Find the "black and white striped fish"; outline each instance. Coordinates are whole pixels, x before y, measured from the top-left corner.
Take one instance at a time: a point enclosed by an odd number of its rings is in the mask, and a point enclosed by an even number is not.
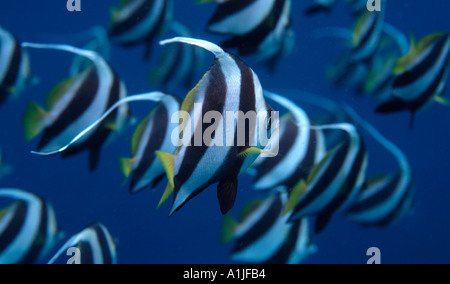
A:
[[[22,49],[18,40],[9,32],[0,26],[0,106],[12,95],[17,95],[24,91],[24,90],[31,81],[32,77],[28,53]]]
[[[348,133],[348,139],[346,139],[337,147],[329,152],[326,156],[311,172],[307,180],[301,180],[296,186],[290,194],[289,201],[285,211],[291,213],[290,220],[293,221],[308,216],[318,214],[314,230],[318,233],[322,231],[336,212],[347,209],[352,203],[360,191],[365,181],[368,159],[365,145],[363,140],[357,129],[351,124],[344,123],[333,127],[327,126],[328,129],[340,129]]]
[[[57,241],[57,226],[54,211],[51,205],[41,198],[31,193],[16,189],[0,189],[0,200],[15,201],[14,203],[5,208],[0,211],[0,264],[26,264],[41,263],[52,249]]]
[[[239,55],[246,55],[255,54],[258,61],[268,63],[270,68],[274,68],[276,61],[281,57],[291,52],[294,45],[294,40],[295,34],[292,29],[291,24],[291,0],[245,0],[241,1],[228,1],[219,5],[215,13],[208,24],[208,31],[218,34],[232,36],[232,37],[221,44],[225,48],[239,48]]]
[[[50,152],[55,151],[68,143],[76,134],[80,132],[101,116],[109,107],[122,98],[126,97],[127,92],[124,84],[110,66],[96,52],[80,49],[65,45],[46,45],[25,43],[24,46],[30,48],[36,48],[62,50],[86,57],[93,61],[94,66],[74,77],[65,80],[58,84],[48,95],[45,110],[35,103],[30,103],[26,111],[23,121],[24,132],[26,140],[30,140],[43,132],[37,151]],[[90,151],[90,171],[95,170],[98,164],[101,147],[115,130],[120,130],[125,124],[129,116],[129,110],[127,106],[123,105],[101,125],[84,137],[64,153],[63,157],[71,156],[85,150]]]
[[[312,122],[308,116],[301,108],[296,105],[292,104],[291,112],[285,116],[280,120],[279,135],[279,140],[274,143],[278,143],[279,151],[277,157],[263,157],[258,159],[255,165],[257,172],[254,182],[254,190],[270,190],[281,186],[288,190],[292,189],[302,177],[306,179],[311,169],[324,158],[326,151],[325,139],[321,130],[317,130],[311,129]],[[266,96],[270,93],[266,92]],[[275,94],[269,94],[274,96]]]
[[[237,191],[238,176],[247,170],[261,153],[266,145],[261,145],[261,138],[262,131],[273,134],[272,125],[278,126],[278,116],[265,101],[262,87],[257,75],[243,62],[238,58],[212,43],[201,40],[186,38],[176,38],[162,42],[163,45],[171,43],[183,43],[201,47],[213,53],[216,58],[215,62],[199,83],[187,96],[182,106],[181,110],[193,120],[180,126],[183,132],[183,143],[175,155],[158,152],[158,156],[165,167],[169,183],[161,201],[160,205],[167,200],[171,193],[175,194],[170,216],[177,211],[190,200],[212,184],[218,183],[218,197],[222,213],[226,213],[233,207]],[[252,118],[247,119],[237,115],[231,124],[226,118],[230,114],[256,115]],[[222,117],[213,123],[207,119],[213,113]],[[197,141],[203,137],[209,132],[212,141]],[[240,126],[245,125],[244,132]]]
[[[395,157],[399,166],[398,172],[375,176],[368,178],[362,190],[351,207],[346,212],[347,218],[364,226],[370,226],[385,227],[394,223],[412,211],[414,188],[412,170],[406,156],[399,148],[389,141],[371,125],[359,117],[352,109],[347,111],[353,118],[361,126]]]
[[[106,227],[100,223],[96,223],[87,227],[85,229],[68,240],[50,261],[48,264],[117,264],[117,254],[116,245],[114,241]]]
[[[129,47],[141,44],[146,44],[146,49],[144,58],[148,59],[151,52],[153,41],[165,28],[171,20],[172,16],[172,0],[128,0],[126,1],[121,1],[119,7],[111,9],[112,21],[109,30],[109,34],[111,41],[125,47]]]
[[[119,164],[122,172],[127,178],[131,176],[130,187],[130,192],[135,193],[142,190],[147,187],[155,187],[165,176],[165,172],[164,168],[155,154],[156,150],[174,154],[178,147],[173,144],[171,136],[177,125],[171,121],[180,119],[175,117],[180,109],[181,103],[178,98],[168,95],[161,98],[161,101],[155,108],[139,125],[134,133],[131,141],[132,155],[132,159],[124,158],[119,158]]]
[[[434,101],[445,104],[449,104],[446,100],[442,98],[446,90],[446,81],[449,72],[450,52],[450,32],[445,33],[435,33],[426,37],[417,44],[413,39],[412,41],[410,53],[397,61],[393,72],[397,76],[393,84],[392,94],[392,98],[379,106],[376,112],[383,113],[389,113],[401,111],[411,111],[413,115],[413,123],[415,113]]]
[[[162,55],[158,66],[150,71],[150,78],[152,83],[161,87],[163,91],[171,92],[180,87],[190,88],[194,83],[195,71],[203,60],[203,53],[199,52],[199,49],[188,45],[179,44],[170,46]],[[173,22],[171,28],[176,35],[177,36],[188,37],[192,37],[193,33],[188,28],[177,22]]]
[[[385,14],[386,0],[381,0],[382,6],[382,10],[374,12],[364,11],[364,13],[359,17],[353,30],[352,39],[353,49],[351,53],[350,60],[350,64],[356,64],[360,62],[366,62],[370,60],[377,50],[379,46],[380,41],[382,37],[385,23]]]
[[[278,193],[270,196],[262,200],[258,200],[250,202],[243,208],[241,216],[239,220],[235,221],[231,216],[227,215],[222,228],[222,240],[225,244],[234,240],[234,245],[231,256],[234,261],[253,263],[282,264],[297,264],[303,262],[307,257],[316,252],[317,248],[312,242],[309,227],[309,220],[305,218],[293,223],[287,222],[287,217],[284,213],[284,206],[287,200],[287,193]]]

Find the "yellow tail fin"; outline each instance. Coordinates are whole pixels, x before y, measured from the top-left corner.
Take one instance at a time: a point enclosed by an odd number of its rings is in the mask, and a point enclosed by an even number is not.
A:
[[[166,172],[166,175],[168,180],[168,184],[164,193],[159,203],[157,208],[159,208],[161,205],[165,203],[172,193],[174,189],[174,180],[175,160],[175,156],[171,154],[159,151],[156,151],[155,153],[163,166]]]

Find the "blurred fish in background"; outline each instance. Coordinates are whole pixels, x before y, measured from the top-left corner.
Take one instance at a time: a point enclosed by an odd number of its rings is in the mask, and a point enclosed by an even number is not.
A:
[[[13,173],[13,167],[5,162],[2,149],[0,147],[0,180],[5,177]]]

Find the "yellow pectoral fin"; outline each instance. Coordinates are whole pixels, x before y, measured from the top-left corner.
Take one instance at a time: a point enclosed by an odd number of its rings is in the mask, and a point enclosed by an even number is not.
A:
[[[294,188],[291,193],[286,204],[284,209],[284,213],[285,215],[292,211],[296,206],[301,198],[307,190],[308,186],[305,180],[301,180]]]
[[[48,115],[47,111],[46,111],[37,104],[32,101],[28,106],[22,121],[23,127],[24,136],[26,141],[30,141],[42,132],[43,128],[41,121]]]
[[[132,171],[135,160],[136,159],[124,158],[119,158],[117,159],[121,173],[127,178],[129,177]]]
[[[174,181],[175,159],[175,155],[159,151],[156,151],[155,153],[163,166],[165,170],[168,181],[168,184],[164,193],[158,205],[158,209],[163,203],[165,203],[174,190]]]
[[[440,104],[445,106],[450,107],[450,100],[440,96],[435,96],[434,95],[433,100],[436,102]]]

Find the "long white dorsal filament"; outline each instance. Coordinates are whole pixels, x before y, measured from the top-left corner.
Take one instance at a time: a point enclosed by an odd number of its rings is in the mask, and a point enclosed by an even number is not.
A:
[[[173,43],[183,43],[200,47],[205,49],[209,51],[215,55],[217,57],[219,57],[225,53],[225,52],[222,48],[215,44],[208,41],[197,39],[185,37],[175,37],[175,38],[164,40],[159,43],[161,45],[165,45]]]
[[[103,59],[97,52],[83,49],[77,48],[73,46],[60,44],[39,44],[35,43],[23,42],[22,45],[23,48],[45,49],[50,49],[64,51],[82,56],[87,58],[91,60],[95,63],[97,63],[101,61],[105,61]]]
[[[55,151],[51,152],[37,152],[33,151],[32,153],[34,154],[46,156],[57,154],[62,152],[75,143],[105,120],[109,115],[119,107],[124,104],[132,102],[143,101],[148,101],[159,102],[166,94],[159,92],[152,92],[143,94],[130,96],[120,100],[117,102],[109,109],[97,120],[71,140],[68,144],[61,148]]]

